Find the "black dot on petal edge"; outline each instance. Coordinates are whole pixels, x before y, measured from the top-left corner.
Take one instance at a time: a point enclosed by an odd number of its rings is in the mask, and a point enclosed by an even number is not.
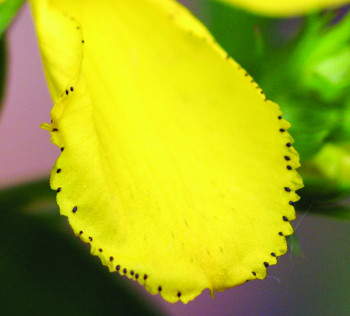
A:
[[[134,275],[134,271],[132,269],[130,272],[131,275]]]
[[[271,254],[271,256],[276,257],[276,255],[273,251]]]
[[[286,168],[289,170],[292,170],[292,167],[288,165],[287,166]]]
[[[83,231],[80,231],[79,234],[82,235],[83,233]]]
[[[256,272],[252,271],[252,273],[255,277],[256,276]]]
[[[74,91],[74,88],[72,87],[70,87],[70,91],[74,92],[72,91]]]
[[[181,295],[181,292],[178,292],[177,294],[177,298],[178,296],[180,299]]]
[[[288,218],[285,216],[283,216],[283,220],[287,222],[288,222]]]
[[[283,233],[281,232],[277,233],[281,236],[283,236]]]
[[[282,118],[282,116],[278,116],[278,119],[281,120]]]
[[[99,252],[103,252],[103,248],[102,250],[100,247]]]
[[[93,238],[92,237],[88,237],[90,241],[93,241]]]
[[[264,266],[267,268],[269,265],[267,262],[264,262]]]
[[[56,191],[59,193],[61,191],[61,187],[59,187],[59,189],[58,187]]]
[[[284,156],[284,158],[286,161],[290,161],[292,159],[288,156]]]
[[[125,274],[127,273],[127,269],[125,267],[123,270],[124,275]]]
[[[115,258],[111,256],[110,259],[110,261],[113,261],[114,259]]]
[[[72,211],[74,214],[77,210],[77,206],[75,206]]]
[[[284,131],[285,133],[285,129],[281,128],[279,131],[283,133]]]
[[[57,128],[53,128],[52,130],[53,132],[57,132],[59,130]]]
[[[57,169],[57,171],[55,172],[60,173],[61,171],[61,169]]]
[[[62,147],[60,149],[62,153],[64,151],[64,147]]]
[[[117,271],[121,270],[120,269],[120,265],[117,265],[116,268]]]
[[[137,279],[139,278],[139,274],[136,273],[135,276],[136,280]]]
[[[289,201],[289,205],[294,205],[294,202],[293,201]]]
[[[284,190],[287,192],[291,192],[291,189],[287,187],[284,187]]]
[[[160,285],[158,288],[159,293],[160,292],[162,291],[162,287]]]
[[[287,148],[288,147],[291,147],[292,146],[291,143],[286,143]]]
[[[145,280],[149,277],[148,276],[146,273],[144,276],[144,280]]]

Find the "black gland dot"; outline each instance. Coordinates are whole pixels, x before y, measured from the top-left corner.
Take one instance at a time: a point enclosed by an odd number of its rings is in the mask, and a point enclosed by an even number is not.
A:
[[[124,275],[125,274],[127,273],[127,269],[125,267],[123,270]]]
[[[82,235],[83,233],[83,231],[80,231],[79,234]]]
[[[112,256],[109,258],[111,262],[114,260],[114,257]]]
[[[286,143],[286,145],[288,148],[292,146],[292,144],[290,143]]]
[[[56,172],[58,173],[62,172],[61,171],[60,167],[59,170],[58,168]]]
[[[84,40],[81,41],[84,45],[85,41]]]
[[[286,161],[290,161],[292,159],[288,156],[284,156],[284,158]]]
[[[139,274],[137,272],[135,275],[136,280],[137,279],[139,278]]]
[[[75,205],[72,211],[74,213],[76,213],[77,209],[77,205],[76,207]]]
[[[282,116],[278,116],[278,119],[281,120],[282,118]]]
[[[282,133],[285,132],[285,129],[281,128],[279,131]]]
[[[56,189],[57,193],[61,192],[61,187],[59,187],[58,189],[57,187],[57,191]]]
[[[162,291],[162,287],[160,285],[158,288],[159,293],[160,292]]]
[[[288,187],[284,187],[284,190],[287,192],[291,192],[291,189]]]
[[[267,262],[264,262],[264,266],[267,268],[269,265]]]
[[[103,252],[103,249],[101,248],[100,247],[99,252]]]
[[[119,271],[121,267],[119,266],[121,265],[117,265],[116,268],[117,271]]]
[[[294,205],[294,202],[293,201],[289,201],[289,205]]]
[[[283,236],[283,233],[281,232],[277,233],[281,236]]]
[[[181,296],[181,292],[178,292],[177,295],[178,298],[182,297]]]
[[[131,275],[134,275],[134,271],[132,269],[130,272]]]
[[[93,240],[93,238],[92,237],[88,237],[88,238],[90,241],[91,243]]]
[[[64,151],[64,147],[62,147],[60,149],[62,153]]]
[[[288,164],[286,168],[289,170],[292,170],[292,167],[289,165]]]
[[[65,90],[65,94],[68,95],[69,93],[69,91],[67,90]]]
[[[72,91],[74,91],[74,88],[72,87],[70,87],[70,91],[74,92]]]
[[[255,277],[256,276],[256,272],[254,271],[252,271],[252,273]]]
[[[276,255],[273,251],[271,254],[271,256],[276,257]]]
[[[145,280],[149,277],[148,276],[146,273],[144,276],[144,280]]]
[[[52,130],[53,132],[57,132],[59,130],[57,128],[53,128]]]
[[[288,218],[285,216],[283,216],[283,220],[287,222],[288,222]]]

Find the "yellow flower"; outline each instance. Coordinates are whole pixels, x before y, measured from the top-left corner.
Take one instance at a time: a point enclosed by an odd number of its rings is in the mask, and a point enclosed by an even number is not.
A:
[[[268,99],[249,75],[218,46],[210,34],[184,7],[172,0],[31,0],[32,7],[49,87],[53,98],[52,123],[43,126],[51,132],[52,140],[62,151],[52,171],[51,187],[56,190],[61,214],[67,216],[74,231],[83,241],[91,244],[91,253],[98,256],[111,272],[115,271],[137,281],[153,294],[159,293],[170,302],[192,300],[207,288],[212,292],[226,289],[250,280],[265,278],[267,265],[276,264],[276,258],[287,251],[285,236],[293,233],[289,220],[296,218],[293,203],[298,197],[295,191],[303,185],[295,169],[299,166],[298,155],[291,145],[293,141],[287,130],[290,124],[282,119],[279,107]]]
[[[304,14],[314,10],[318,10],[328,8],[335,8],[345,4],[350,3],[350,0],[216,0],[244,8],[255,13],[278,17],[298,15]]]

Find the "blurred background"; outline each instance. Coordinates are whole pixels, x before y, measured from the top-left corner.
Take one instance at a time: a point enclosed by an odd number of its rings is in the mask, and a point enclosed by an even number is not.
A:
[[[315,86],[325,89],[323,83],[307,81],[301,89],[299,95],[292,98],[279,85],[287,86],[288,91],[297,90],[295,78],[300,78],[294,66],[292,74],[288,62],[293,61],[310,66],[309,58],[321,55],[306,56],[296,43],[303,42],[309,52],[318,49],[313,46],[315,41],[320,43],[320,36],[312,32],[324,19],[309,18],[308,22],[312,29],[302,31],[303,19],[273,20],[248,14],[235,9],[205,1],[192,1],[182,2],[207,24],[218,40],[253,76],[263,88],[270,99],[278,101],[285,113],[292,102],[303,104],[309,113],[292,110],[284,116],[291,121],[302,116],[304,121],[295,123],[296,140],[310,145],[298,149],[305,154],[306,175],[313,174],[305,181],[315,186],[306,195],[294,224],[297,239],[290,241],[295,250],[279,258],[279,264],[268,268],[268,277],[264,280],[251,282],[215,295],[213,300],[205,290],[200,297],[185,305],[181,303],[169,304],[158,296],[152,296],[128,279],[108,272],[100,263],[98,259],[89,255],[89,248],[75,237],[65,219],[60,216],[48,184],[50,170],[59,154],[58,149],[51,143],[49,133],[38,128],[41,123],[50,121],[51,102],[44,77],[32,21],[27,3],[23,6],[7,33],[7,78],[0,120],[0,203],[1,210],[0,229],[0,315],[158,315],[189,316],[204,315],[350,315],[350,223],[342,219],[349,217],[346,205],[339,206],[337,198],[342,199],[348,195],[347,178],[339,180],[333,173],[332,184],[328,180],[323,184],[325,173],[315,172],[315,165],[324,163],[328,166],[334,155],[314,159],[326,143],[335,146],[343,146],[344,140],[334,140],[335,131],[339,130],[337,115],[343,117],[345,112],[335,113],[334,107],[343,100],[343,92],[336,91],[333,95],[318,95]],[[332,124],[320,123],[312,130],[314,120],[323,110],[327,118],[333,117]],[[345,10],[326,18],[334,24],[346,14]],[[321,201],[328,205],[325,211],[312,211]],[[309,130],[318,139],[303,139],[302,134]],[[278,73],[288,73],[290,83],[278,78]],[[333,216],[329,213],[333,208],[341,216]],[[286,68],[277,69],[271,60]],[[322,184],[323,192],[318,191],[317,184]],[[341,42],[349,45],[348,36]],[[315,141],[319,147],[309,149]],[[342,67],[348,62],[346,54]],[[348,169],[340,169],[342,175]],[[336,67],[333,62],[330,71]]]

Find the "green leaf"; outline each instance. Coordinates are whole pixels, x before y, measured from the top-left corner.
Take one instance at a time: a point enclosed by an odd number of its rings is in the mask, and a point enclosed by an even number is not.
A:
[[[201,5],[208,27],[216,39],[235,60],[239,63],[254,77],[259,68],[259,63],[264,53],[265,45],[264,38],[264,34],[271,20],[267,18],[255,15],[238,8],[223,3],[207,0],[203,0]]]
[[[21,6],[24,2],[24,0],[5,0],[4,2],[0,4],[0,38],[2,38],[4,33],[9,25]]]
[[[66,219],[60,216],[54,204],[54,196],[48,186],[48,179],[38,182],[0,191],[0,236],[1,242],[0,265],[0,314],[5,315],[68,315],[160,315],[160,312],[149,306],[128,287],[123,278],[109,272],[101,266],[99,260],[95,257],[90,256],[87,245],[82,245],[69,229]]]
[[[307,200],[302,200],[302,204],[298,206],[297,211],[301,213],[306,211],[310,214],[314,214],[332,218],[337,220],[348,221],[350,220],[350,199],[348,196],[347,198],[339,199],[329,202],[325,202],[323,201],[319,203],[314,203],[315,199],[311,202],[309,199],[309,206],[307,207]]]

